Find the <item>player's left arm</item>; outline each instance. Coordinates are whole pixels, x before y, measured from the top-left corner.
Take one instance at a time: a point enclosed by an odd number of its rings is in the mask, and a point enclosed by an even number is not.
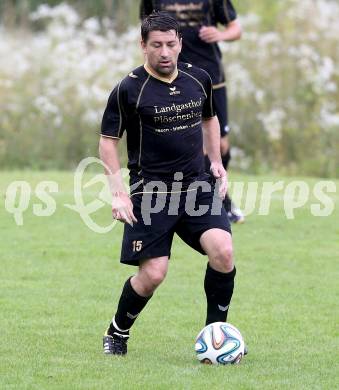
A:
[[[214,26],[203,26],[200,30],[199,35],[202,40],[208,43],[213,43],[221,41],[232,41],[237,40],[241,38],[242,30],[240,23],[237,18],[237,14],[233,5],[230,0],[217,0],[213,2],[214,6],[214,13],[216,20],[216,22],[221,24],[222,28],[220,30]]]
[[[227,174],[223,166],[221,158],[220,149],[220,127],[219,122],[217,116],[214,116],[210,118],[203,118],[202,123],[204,139],[204,148],[211,162],[210,170],[212,174],[219,182],[219,195],[222,199],[225,197],[227,190]]]

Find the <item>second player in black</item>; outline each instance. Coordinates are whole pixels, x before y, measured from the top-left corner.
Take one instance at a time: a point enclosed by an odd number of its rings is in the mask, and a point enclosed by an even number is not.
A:
[[[140,0],[140,15],[141,19],[155,11],[164,11],[168,13],[176,19],[180,25],[183,37],[183,45],[182,50],[179,56],[179,60],[185,62],[193,64],[207,71],[212,78],[213,86],[213,101],[215,110],[220,124],[221,146],[221,152],[224,169],[227,169],[230,158],[230,147],[228,134],[230,130],[228,116],[228,107],[226,83],[221,51],[217,42],[224,41],[231,41],[239,39],[241,35],[241,28],[235,8],[230,0]],[[244,216],[240,209],[235,206],[227,193],[224,203],[229,218],[232,222],[239,223],[244,222]],[[210,163],[206,157],[206,170],[209,171]],[[220,29],[216,27],[222,26]]]

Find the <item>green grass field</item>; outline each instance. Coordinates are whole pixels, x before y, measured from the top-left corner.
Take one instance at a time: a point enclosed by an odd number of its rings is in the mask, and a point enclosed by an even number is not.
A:
[[[234,227],[235,254],[238,271],[234,296],[228,320],[241,330],[249,347],[249,354],[239,366],[206,366],[199,363],[194,356],[194,338],[204,324],[205,305],[203,283],[206,259],[194,252],[178,239],[175,240],[169,272],[167,278],[133,328],[128,357],[118,358],[104,356],[102,352],[102,334],[115,308],[123,282],[135,269],[118,264],[122,226],[106,234],[97,234],[88,229],[75,212],[62,205],[72,202],[73,177],[71,173],[45,172],[1,172],[0,177],[0,265],[1,340],[0,389],[287,389],[338,389],[338,282],[339,226],[338,193],[329,195],[336,203],[335,211],[330,217],[313,217],[310,211],[311,200],[296,212],[295,220],[286,220],[281,197],[274,196],[269,216],[261,216],[256,212],[249,216],[244,225]],[[59,183],[59,193],[53,195],[57,202],[56,212],[51,217],[38,217],[33,214],[33,203],[40,203],[36,195],[32,195],[28,209],[23,215],[24,226],[17,226],[12,215],[5,210],[5,191],[12,180],[26,180],[34,187],[40,180],[53,180]],[[110,206],[97,211],[95,217],[98,222],[107,224],[110,220]],[[280,180],[277,178],[235,176],[237,180]],[[317,179],[306,179],[311,189]]]

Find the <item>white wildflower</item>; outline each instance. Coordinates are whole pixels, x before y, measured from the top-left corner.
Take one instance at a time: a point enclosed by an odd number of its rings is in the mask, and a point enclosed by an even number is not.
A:
[[[96,110],[90,109],[84,112],[83,118],[84,122],[90,125],[91,126],[96,126],[100,125],[103,113],[102,110]]]
[[[251,164],[251,160],[249,156],[246,156],[246,154],[244,150],[236,146],[232,146],[232,166],[243,170],[247,170],[250,166]]]
[[[257,89],[255,92],[255,99],[258,104],[264,103],[263,102],[265,98],[265,92],[261,89]]]
[[[93,17],[92,17],[88,19],[86,19],[83,23],[83,25],[84,29],[95,33],[98,33],[100,29],[100,24],[97,18]]]
[[[333,104],[324,104],[320,112],[320,126],[326,130],[326,129],[331,128],[336,128],[338,132],[339,130],[339,113],[334,111],[334,110],[336,106],[333,102]]]
[[[251,94],[255,92],[256,88],[251,79],[249,71],[239,63],[231,62],[233,63],[228,64],[227,69],[227,73],[228,89],[230,96],[234,98],[237,97],[244,98]]]
[[[266,114],[262,113],[257,114],[257,119],[261,121],[263,124],[265,130],[269,136],[271,140],[277,140],[281,138],[282,123],[286,116],[286,114],[284,110],[280,108],[276,108],[278,109],[273,109],[273,110]]]
[[[59,114],[59,110],[57,106],[52,103],[46,96],[39,96],[34,99],[34,104],[36,108],[46,115],[53,114]]]
[[[239,17],[240,22],[243,27],[244,30],[246,30],[250,28],[257,28],[260,22],[260,18],[259,15],[253,13],[249,13],[247,14],[241,14]]]
[[[50,7],[49,5],[43,4],[38,7],[36,11],[31,13],[30,16],[31,20],[34,21],[50,18],[51,19],[57,20],[69,26],[76,26],[79,22],[80,18],[74,8],[69,5],[65,3],[62,3],[54,7]]]

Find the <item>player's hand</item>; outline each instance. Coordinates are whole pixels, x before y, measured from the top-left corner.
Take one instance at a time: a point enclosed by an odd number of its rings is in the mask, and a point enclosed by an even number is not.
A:
[[[119,192],[119,193],[113,195],[112,206],[112,214],[113,218],[125,223],[127,223],[133,226],[133,222],[137,222],[137,220],[133,212],[133,205],[128,194],[123,192]]]
[[[222,164],[223,163],[217,162],[211,162],[211,165],[210,170],[215,179],[216,179],[219,186],[218,190],[219,190],[218,194],[221,199],[224,199],[226,195],[228,184],[227,177],[227,173]]]
[[[202,26],[199,31],[199,35],[200,39],[207,43],[212,43],[217,42],[222,40],[220,31],[215,27],[213,26]]]

